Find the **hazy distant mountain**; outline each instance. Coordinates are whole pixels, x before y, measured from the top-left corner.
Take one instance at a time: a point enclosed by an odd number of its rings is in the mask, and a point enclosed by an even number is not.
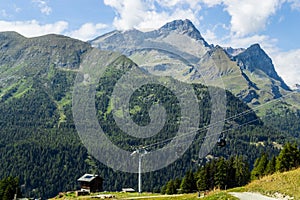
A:
[[[227,47],[223,47],[223,48],[229,55],[234,56],[235,56],[243,52],[244,51],[246,50],[243,48],[237,48]]]

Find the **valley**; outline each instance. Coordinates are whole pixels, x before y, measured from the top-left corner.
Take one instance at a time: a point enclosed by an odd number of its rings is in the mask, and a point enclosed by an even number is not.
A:
[[[87,93],[94,95],[95,119],[101,126],[112,145],[131,153],[142,146],[150,153],[170,144],[180,129],[180,121],[196,120],[183,118],[183,112],[176,94],[162,84],[155,83],[144,85],[133,92],[128,107],[129,113],[133,121],[140,126],[148,126],[151,122],[151,110],[154,105],[162,105],[167,116],[161,130],[153,136],[146,138],[137,138],[127,134],[116,122],[115,115],[122,118],[125,112],[121,109],[117,110],[113,101],[114,89],[120,79],[135,70],[141,74],[157,76],[160,81],[181,85],[189,84],[195,94],[196,105],[190,111],[199,113],[199,120],[191,133],[181,133],[187,141],[192,134],[193,138],[190,146],[183,152],[183,144],[177,144],[175,152],[180,157],[166,167],[155,171],[144,171],[143,176],[143,190],[156,193],[171,179],[184,177],[189,170],[196,171],[202,163],[210,162],[213,158],[240,156],[249,163],[249,168],[253,168],[255,160],[265,151],[270,155],[278,155],[283,145],[287,142],[299,144],[300,100],[299,92],[291,90],[277,73],[271,59],[257,43],[246,49],[231,50],[207,43],[200,33],[189,20],[176,20],[165,25],[157,30],[149,32],[141,32],[137,30],[110,32],[89,42],[84,42],[64,36],[54,34],[31,38],[27,38],[15,32],[0,32],[0,41],[0,179],[10,176],[19,178],[22,192],[25,196],[51,198],[61,192],[79,189],[77,179],[85,173],[99,174],[104,179],[103,189],[107,191],[120,191],[123,187],[137,187],[137,175],[108,167],[93,156],[79,136],[72,108],[82,99],[73,99],[75,82],[80,79],[84,89],[95,89],[94,93]],[[96,48],[100,55],[105,55],[107,60],[97,58],[94,63],[103,63],[115,56],[114,61],[108,64],[97,82],[92,82],[82,69],[82,65]],[[219,125],[228,145],[222,148],[215,145],[220,134],[215,128]],[[108,162],[125,159],[118,155],[100,153],[109,158]],[[224,106],[214,104],[222,101],[217,94],[223,94]],[[205,147],[212,147],[209,152],[202,151]],[[129,165],[137,169],[137,161]],[[211,116],[223,116],[223,121]],[[97,69],[92,69],[89,73],[96,73]],[[189,94],[186,90],[181,95]],[[144,81],[142,75],[138,80]],[[185,139],[178,142],[186,143]],[[204,155],[199,157],[201,151]]]

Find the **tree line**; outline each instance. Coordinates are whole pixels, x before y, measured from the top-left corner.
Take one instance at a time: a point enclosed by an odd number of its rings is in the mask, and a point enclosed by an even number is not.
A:
[[[253,180],[258,179],[264,176],[273,174],[274,173],[279,171],[280,172],[288,171],[299,167],[300,165],[300,151],[297,145],[298,144],[292,144],[288,142],[283,147],[278,156],[274,156],[270,158],[268,157],[270,157],[267,153],[263,153],[259,158],[257,158],[254,164],[254,167],[251,173],[251,179]]]
[[[212,190],[216,188],[223,189],[231,188],[246,185],[250,180],[250,168],[248,162],[246,162],[243,156],[235,156],[231,157],[227,160],[223,157],[213,159],[205,164],[199,167],[197,171],[194,174],[191,170],[187,172],[183,179],[179,179],[171,180],[165,185],[161,188],[161,193],[165,194],[188,193],[197,191],[201,191]]]
[[[243,156],[237,156],[231,157],[227,160],[223,157],[213,159],[203,165],[200,166],[196,172],[188,171],[182,179],[178,178],[170,180],[161,188],[161,193],[166,194],[189,193],[197,191],[203,191],[217,189],[226,189],[243,186],[250,182],[252,180],[258,179],[266,175],[272,174],[276,172],[282,172],[291,170],[300,167],[300,151],[297,144],[292,144],[288,142],[282,148],[278,156],[269,157],[267,153],[262,153],[262,155],[256,159],[253,169],[251,170],[248,162],[244,158]]]

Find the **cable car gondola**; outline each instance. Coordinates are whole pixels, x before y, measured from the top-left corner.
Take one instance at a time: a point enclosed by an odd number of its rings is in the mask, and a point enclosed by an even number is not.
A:
[[[226,141],[224,136],[223,133],[222,133],[219,138],[217,142],[217,146],[221,147],[225,147],[226,145]]]

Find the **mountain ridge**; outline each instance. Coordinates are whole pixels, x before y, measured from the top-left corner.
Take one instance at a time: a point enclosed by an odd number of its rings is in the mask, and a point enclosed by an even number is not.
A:
[[[291,91],[291,90],[284,81],[277,73],[271,59],[260,46],[259,44],[254,44],[245,49],[242,48],[234,49],[230,47],[221,47],[219,45],[209,45],[202,36],[199,30],[193,25],[191,20],[175,20],[166,24],[158,29],[148,32],[132,31],[118,32],[119,36],[117,42],[108,33],[102,37],[100,36],[90,42],[92,46],[104,50],[113,50],[123,53],[146,70],[156,75],[163,75],[168,74],[179,80],[196,83],[204,83],[203,79],[207,79],[214,85],[220,85],[219,81],[217,81],[217,77],[224,79],[224,86],[247,103],[252,106],[258,105],[271,100],[279,98]],[[225,57],[221,51],[210,63],[213,65],[219,64],[213,68],[204,63],[210,53],[220,48],[223,49],[227,56],[226,60],[227,68],[218,59],[224,59]],[[179,62],[182,56],[187,62]],[[175,53],[172,55],[166,53],[167,51]],[[128,43],[124,38],[131,38]],[[144,50],[148,45],[148,51]],[[166,52],[160,52],[162,48]],[[211,74],[206,78],[205,74]],[[141,44],[141,40],[146,41]],[[223,73],[222,69],[227,69]],[[232,62],[228,61],[229,57]],[[162,74],[162,70],[156,69],[164,69]]]

